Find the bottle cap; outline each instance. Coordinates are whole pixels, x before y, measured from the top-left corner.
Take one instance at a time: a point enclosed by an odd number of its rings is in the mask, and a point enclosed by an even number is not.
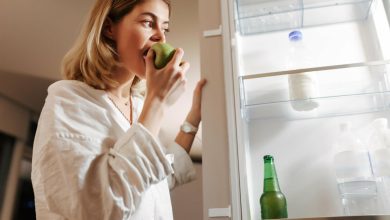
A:
[[[273,161],[273,156],[269,155],[265,155],[263,158],[265,162],[268,162]]]
[[[295,30],[289,33],[289,37],[290,41],[298,41],[302,39],[302,32],[298,30]]]

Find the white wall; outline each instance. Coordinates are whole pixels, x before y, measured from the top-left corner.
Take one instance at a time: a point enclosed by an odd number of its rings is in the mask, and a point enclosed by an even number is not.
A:
[[[176,104],[170,109],[165,118],[164,123],[164,134],[170,138],[175,138],[181,124],[185,118],[191,105],[193,89],[200,78],[200,44],[199,40],[200,32],[198,17],[198,0],[177,0],[172,2],[172,12],[170,22],[170,31],[167,36],[167,42],[173,46],[183,48],[185,53],[184,59],[190,63],[191,67],[187,75],[188,82],[186,91]],[[172,198],[174,217],[175,219],[198,220],[203,218],[202,187],[202,167],[198,162],[195,166],[197,173],[197,180],[174,189],[171,194]],[[200,137],[201,131],[199,131],[190,154],[195,158],[201,158],[201,144]]]

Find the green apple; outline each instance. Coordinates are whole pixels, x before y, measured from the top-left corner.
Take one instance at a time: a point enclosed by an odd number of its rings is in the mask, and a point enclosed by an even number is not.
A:
[[[156,68],[159,69],[163,68],[172,58],[175,52],[175,50],[172,46],[167,43],[154,43],[151,48],[155,53],[155,58],[154,63]]]

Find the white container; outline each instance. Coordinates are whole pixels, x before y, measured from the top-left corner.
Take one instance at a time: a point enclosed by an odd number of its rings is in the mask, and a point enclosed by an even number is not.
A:
[[[364,144],[356,134],[351,129],[350,123],[340,124],[340,135],[335,145],[334,166],[337,179],[337,183],[344,212],[345,215],[353,216],[354,215],[373,215],[378,213],[381,209],[381,201],[378,194],[378,189],[375,178],[373,174],[370,155]]]
[[[373,170],[376,180],[383,205],[383,213],[390,214],[390,131],[388,128],[388,122],[386,118],[379,118],[374,120],[371,124],[372,130],[372,134],[369,141],[369,145],[370,153],[372,161]]]

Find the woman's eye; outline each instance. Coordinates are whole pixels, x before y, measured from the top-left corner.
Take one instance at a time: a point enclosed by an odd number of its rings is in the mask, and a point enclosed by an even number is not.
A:
[[[144,26],[149,27],[153,27],[153,21],[152,21],[147,20],[143,21]]]

